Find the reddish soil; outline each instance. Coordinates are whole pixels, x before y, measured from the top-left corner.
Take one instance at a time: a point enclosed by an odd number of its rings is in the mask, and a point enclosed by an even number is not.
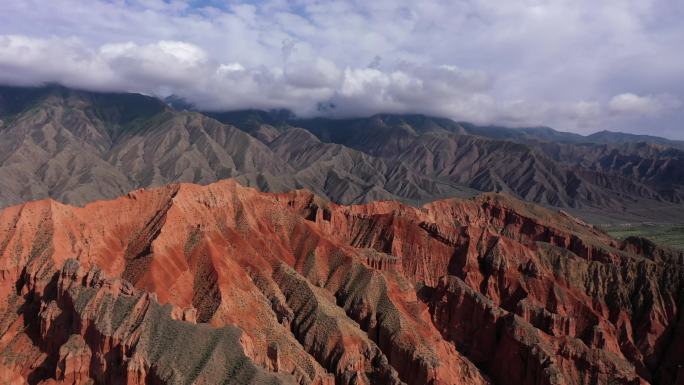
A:
[[[487,194],[468,200],[442,200],[417,208],[389,201],[347,207],[323,201],[305,190],[281,194],[261,193],[228,180],[205,186],[185,184],[136,191],[115,200],[98,202],[79,208],[47,200],[26,203],[0,211],[0,382],[10,384],[411,384],[678,384],[684,382],[684,289],[684,255],[634,238],[621,242],[561,212],[554,212],[501,195]]]

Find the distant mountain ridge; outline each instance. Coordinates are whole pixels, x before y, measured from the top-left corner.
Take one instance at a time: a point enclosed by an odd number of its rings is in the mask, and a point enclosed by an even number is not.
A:
[[[489,125],[477,125],[466,122],[456,121],[446,118],[435,117],[418,114],[378,114],[368,117],[343,119],[318,117],[319,118],[298,118],[291,112],[287,110],[242,110],[223,112],[210,112],[197,110],[225,123],[233,124],[238,127],[253,126],[259,124],[266,124],[274,126],[283,125],[302,125],[310,127],[317,122],[323,122],[335,126],[345,127],[352,123],[369,119],[393,117],[415,122],[423,120],[439,124],[455,133],[469,134],[494,139],[501,139],[527,143],[531,141],[548,141],[578,144],[584,143],[599,144],[610,144],[649,143],[684,150],[684,141],[664,138],[655,136],[634,134],[604,130],[587,135],[561,131],[546,126],[530,127],[509,127]]]
[[[611,206],[615,189],[620,194],[680,203],[682,179],[682,151],[677,148],[679,143],[662,138],[615,133],[622,139],[613,144],[607,143],[609,136],[605,134],[589,136],[561,132],[545,127],[524,128],[486,127],[419,115],[400,115],[380,114],[367,118],[345,119],[327,119],[323,118],[278,120],[271,114],[262,111],[250,113],[249,125],[237,119],[241,112],[213,114],[216,119],[242,127],[248,127],[245,131],[267,142],[279,132],[298,126],[310,131],[321,141],[340,144],[391,162],[399,162],[416,167],[420,173],[447,179],[480,191],[506,191],[535,202],[564,207],[575,207],[574,201],[579,193],[596,205]],[[608,194],[600,189],[611,190]],[[478,162],[469,163],[470,158]]]
[[[588,136],[560,132],[544,127],[516,129],[478,126],[430,116],[380,114],[367,118],[344,119],[298,118],[286,110],[270,111],[249,110],[220,113],[206,113],[176,109],[155,98],[137,94],[87,92],[56,86],[37,88],[0,87],[0,206],[48,197],[75,204],[122,195],[130,190],[178,182],[209,183],[229,176],[268,192],[306,188],[330,200],[344,204],[393,199],[415,204],[451,196],[471,196],[483,191],[504,191],[529,201],[562,208],[619,211],[655,207],[684,207],[684,153],[677,142],[661,138],[602,133]],[[183,108],[181,99],[171,103]],[[608,144],[612,134],[620,137]]]

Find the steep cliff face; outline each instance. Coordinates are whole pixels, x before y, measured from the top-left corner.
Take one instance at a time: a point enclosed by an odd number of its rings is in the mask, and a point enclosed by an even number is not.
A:
[[[281,194],[261,193],[228,180],[206,186],[183,184],[133,192],[123,197],[78,208],[47,200],[27,203],[0,211],[0,379],[10,384],[249,384],[518,384],[675,384],[682,380],[682,314],[684,273],[682,255],[635,238],[622,243],[563,213],[552,212],[493,193],[466,200],[443,200],[418,208],[387,202],[341,207],[302,190]]]

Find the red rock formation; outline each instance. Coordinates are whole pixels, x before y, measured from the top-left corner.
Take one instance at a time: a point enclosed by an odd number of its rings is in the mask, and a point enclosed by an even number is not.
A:
[[[84,384],[88,382],[89,378],[89,372],[92,353],[88,345],[80,334],[72,334],[66,342],[59,348],[59,356],[55,376],[57,380],[67,384]]]
[[[682,314],[684,272],[680,254],[633,240],[621,243],[565,214],[556,213],[492,193],[469,200],[443,200],[418,208],[387,201],[358,206],[341,206],[326,202],[305,191],[277,194],[260,193],[229,180],[202,187],[185,184],[132,192],[126,197],[76,208],[49,201],[30,202],[0,211],[0,372],[7,383],[122,384],[230,383],[371,384],[606,384],[677,383],[682,380]]]

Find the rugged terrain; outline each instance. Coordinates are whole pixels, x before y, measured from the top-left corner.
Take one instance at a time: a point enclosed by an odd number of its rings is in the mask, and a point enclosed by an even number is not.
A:
[[[524,203],[505,194],[486,194],[468,199],[447,199],[416,207],[386,201],[354,206],[337,205],[304,190],[278,194],[262,193],[229,180],[207,185],[176,184],[134,192],[116,199],[75,207],[47,199],[9,207],[0,212],[0,364],[3,383],[18,384],[435,384],[679,384],[684,378],[684,255],[636,237],[618,241],[567,214]]]
[[[195,111],[177,110],[157,99],[137,94],[100,94],[53,86],[41,88],[0,87],[0,206],[49,197],[67,203],[82,205],[93,200],[113,198],[134,189],[180,182],[205,184],[230,177],[265,191],[281,192],[304,187],[327,199],[342,204],[365,203],[377,200],[397,200],[416,205],[446,197],[469,197],[484,191],[504,192],[546,206],[563,208],[599,224],[609,215],[619,222],[684,222],[684,155],[680,142],[657,138],[603,132],[587,137],[541,128],[521,128],[481,127],[445,119],[414,115],[381,115],[360,119],[297,119],[287,112],[245,111],[207,114]]]

